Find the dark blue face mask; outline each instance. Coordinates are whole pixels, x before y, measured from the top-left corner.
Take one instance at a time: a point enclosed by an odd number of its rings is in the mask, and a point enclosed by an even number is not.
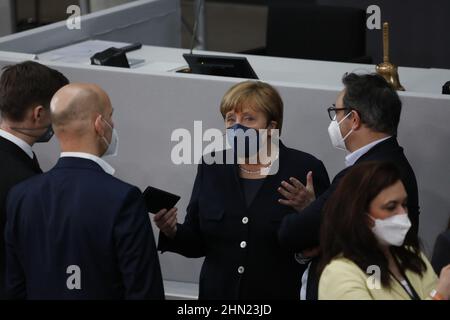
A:
[[[259,130],[252,128],[237,123],[230,127],[226,129],[227,138],[228,142],[233,150],[235,155],[239,157],[243,157],[248,158],[257,154],[260,148],[261,144]]]

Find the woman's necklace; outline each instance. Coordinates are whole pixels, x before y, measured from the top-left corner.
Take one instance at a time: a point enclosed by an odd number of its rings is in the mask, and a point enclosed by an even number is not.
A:
[[[261,172],[261,170],[260,169],[255,171],[248,170],[239,165],[239,169],[245,173],[250,174],[260,174]]]

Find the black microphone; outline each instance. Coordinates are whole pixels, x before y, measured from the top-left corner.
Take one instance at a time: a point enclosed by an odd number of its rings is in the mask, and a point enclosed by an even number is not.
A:
[[[130,68],[130,66],[127,58],[126,53],[140,49],[143,45],[140,43],[135,43],[130,45],[120,48],[111,47],[101,52],[94,54],[91,58],[91,64],[94,65],[111,66],[115,67]]]
[[[142,47],[142,43],[138,43],[140,42],[136,43],[120,48],[118,49],[126,53],[129,52],[141,49]]]
[[[200,12],[204,4],[204,0],[200,1],[199,1],[197,10],[195,14],[195,18],[194,22],[192,38],[191,40],[190,53],[192,56],[194,45],[195,47],[196,39],[198,43],[197,33],[198,27],[198,23]]]

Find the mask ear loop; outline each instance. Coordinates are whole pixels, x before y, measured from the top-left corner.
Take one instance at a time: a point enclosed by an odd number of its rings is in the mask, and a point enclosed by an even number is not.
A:
[[[104,119],[102,115],[100,115],[102,121],[108,125],[111,130],[113,130],[112,126]],[[104,135],[101,137],[102,139],[105,143],[107,147],[108,149],[110,144],[109,142],[108,144],[108,142]]]
[[[338,122],[338,126],[339,125],[352,114],[352,112],[348,112],[350,113],[347,113],[345,117]],[[334,121],[337,121],[337,115],[335,115]]]
[[[338,124],[338,126],[353,113],[351,112],[350,112],[342,119],[341,120]],[[342,138],[342,141],[345,141],[352,132],[354,132],[354,129],[352,128],[345,137]]]
[[[343,138],[342,140],[345,141],[348,137],[354,130],[355,129],[351,129],[348,134],[344,137]]]
[[[108,125],[111,130],[113,130],[112,124],[111,126],[103,117],[102,115],[101,117],[102,121],[103,121]]]

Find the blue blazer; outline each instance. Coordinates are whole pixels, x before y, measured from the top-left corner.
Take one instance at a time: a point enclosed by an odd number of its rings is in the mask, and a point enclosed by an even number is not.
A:
[[[104,172],[102,168],[93,161],[81,158],[67,157],[59,160],[55,167],[48,172],[25,181],[13,188],[7,199],[6,250],[6,286],[9,297],[13,299],[164,299],[164,293],[159,262],[150,221],[139,189],[121,181]]]
[[[279,169],[276,174],[267,176],[251,204],[247,207],[240,181],[237,165],[229,164],[200,164],[184,223],[177,225],[177,233],[173,240],[166,237],[160,232],[159,249],[163,251],[171,251],[193,258],[205,256],[200,276],[199,287],[199,299],[298,299],[302,272],[305,267],[296,262],[293,251],[283,249],[279,243],[277,235],[281,219],[293,209],[279,203],[278,199],[283,198],[277,190],[283,180],[287,181],[291,177],[295,177],[305,184],[308,171],[313,171],[314,184],[318,196],[329,187],[328,175],[322,162],[309,154],[285,147],[280,142]]]

